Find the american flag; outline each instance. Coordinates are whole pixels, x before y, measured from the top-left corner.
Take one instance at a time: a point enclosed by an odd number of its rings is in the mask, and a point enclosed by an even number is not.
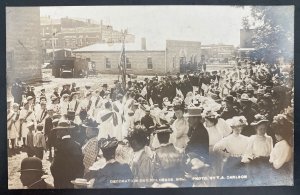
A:
[[[125,90],[126,84],[126,61],[125,48],[125,44],[123,43],[120,57],[119,68],[120,73],[122,77],[122,83]]]

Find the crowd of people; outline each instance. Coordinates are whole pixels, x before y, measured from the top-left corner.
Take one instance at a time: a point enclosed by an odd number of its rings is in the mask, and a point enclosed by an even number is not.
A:
[[[80,187],[103,188],[144,187],[174,187],[251,185],[242,179],[229,183],[225,176],[235,176],[246,175],[253,178],[263,174],[274,173],[279,184],[287,179],[278,180],[285,175],[292,175],[293,141],[293,111],[294,107],[293,68],[284,71],[280,66],[261,63],[250,63],[246,66],[238,66],[231,69],[210,72],[203,71],[172,75],[147,77],[143,80],[128,81],[125,90],[119,81],[115,81],[113,87],[106,84],[91,86],[77,87],[75,83],[63,85],[61,91],[58,86],[49,92],[43,88],[37,94],[34,87],[26,87],[18,78],[12,87],[13,100],[8,101],[7,127],[9,155],[13,155],[26,150],[28,157],[22,163],[20,172],[23,185],[29,188],[46,188],[50,186],[40,177],[44,174],[41,161],[46,158],[52,162],[50,168],[54,181],[54,188],[76,188]],[[214,180],[195,180],[202,176],[224,176],[226,179]],[[44,158],[45,151],[50,155]]]

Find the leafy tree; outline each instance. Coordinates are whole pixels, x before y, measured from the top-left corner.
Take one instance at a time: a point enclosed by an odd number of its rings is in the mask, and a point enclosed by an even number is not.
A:
[[[285,60],[289,61],[293,60],[294,56],[294,7],[290,6],[252,6],[251,9],[251,16],[254,21],[251,27],[255,29],[254,30],[253,44],[256,50],[254,51],[253,56],[258,59],[262,59],[268,63],[275,63],[278,59],[283,57]],[[243,25],[244,29],[249,29],[249,18],[243,18]]]

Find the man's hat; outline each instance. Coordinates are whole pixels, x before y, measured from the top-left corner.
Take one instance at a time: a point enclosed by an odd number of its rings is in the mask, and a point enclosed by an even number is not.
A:
[[[183,115],[185,116],[183,117],[200,117],[202,116],[202,112],[201,108],[195,107],[191,107],[187,109],[187,113]]]
[[[168,133],[172,133],[173,131],[170,127],[169,125],[164,125],[162,126],[156,127],[153,133],[155,134]]]
[[[89,118],[89,119],[86,120],[82,125],[83,127],[88,128],[98,129],[98,127],[99,123],[98,123],[94,120]]]
[[[85,87],[87,90],[91,88],[91,86],[89,85],[85,85]]]
[[[103,84],[102,87],[106,87],[107,89],[108,85],[107,84]]]
[[[255,118],[254,121],[249,125],[254,126],[256,126],[262,123],[267,123],[270,121],[268,120],[267,120],[265,116],[260,114],[257,114],[253,117]]]
[[[21,168],[18,172],[32,171],[43,172],[41,173],[45,174],[45,170],[44,172],[42,162],[39,158],[35,157],[26,157],[28,158],[24,158],[21,163]]]
[[[63,84],[63,86],[70,86],[72,85],[68,83],[64,83],[66,84]]]
[[[45,88],[42,88],[41,91],[45,91]]]
[[[63,119],[62,119],[58,122],[58,126],[54,129],[59,130],[68,129],[72,129],[76,127],[72,125],[71,125],[70,121]]]

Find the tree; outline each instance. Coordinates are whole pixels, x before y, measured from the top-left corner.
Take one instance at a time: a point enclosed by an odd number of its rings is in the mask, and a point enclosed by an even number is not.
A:
[[[290,6],[252,6],[251,9],[251,16],[254,21],[252,27],[254,29],[253,46],[256,48],[253,54],[255,58],[263,60],[268,63],[275,63],[279,58],[283,58],[287,61],[293,60],[294,56],[294,7]],[[245,29],[249,28],[249,18],[243,18],[243,26]]]

